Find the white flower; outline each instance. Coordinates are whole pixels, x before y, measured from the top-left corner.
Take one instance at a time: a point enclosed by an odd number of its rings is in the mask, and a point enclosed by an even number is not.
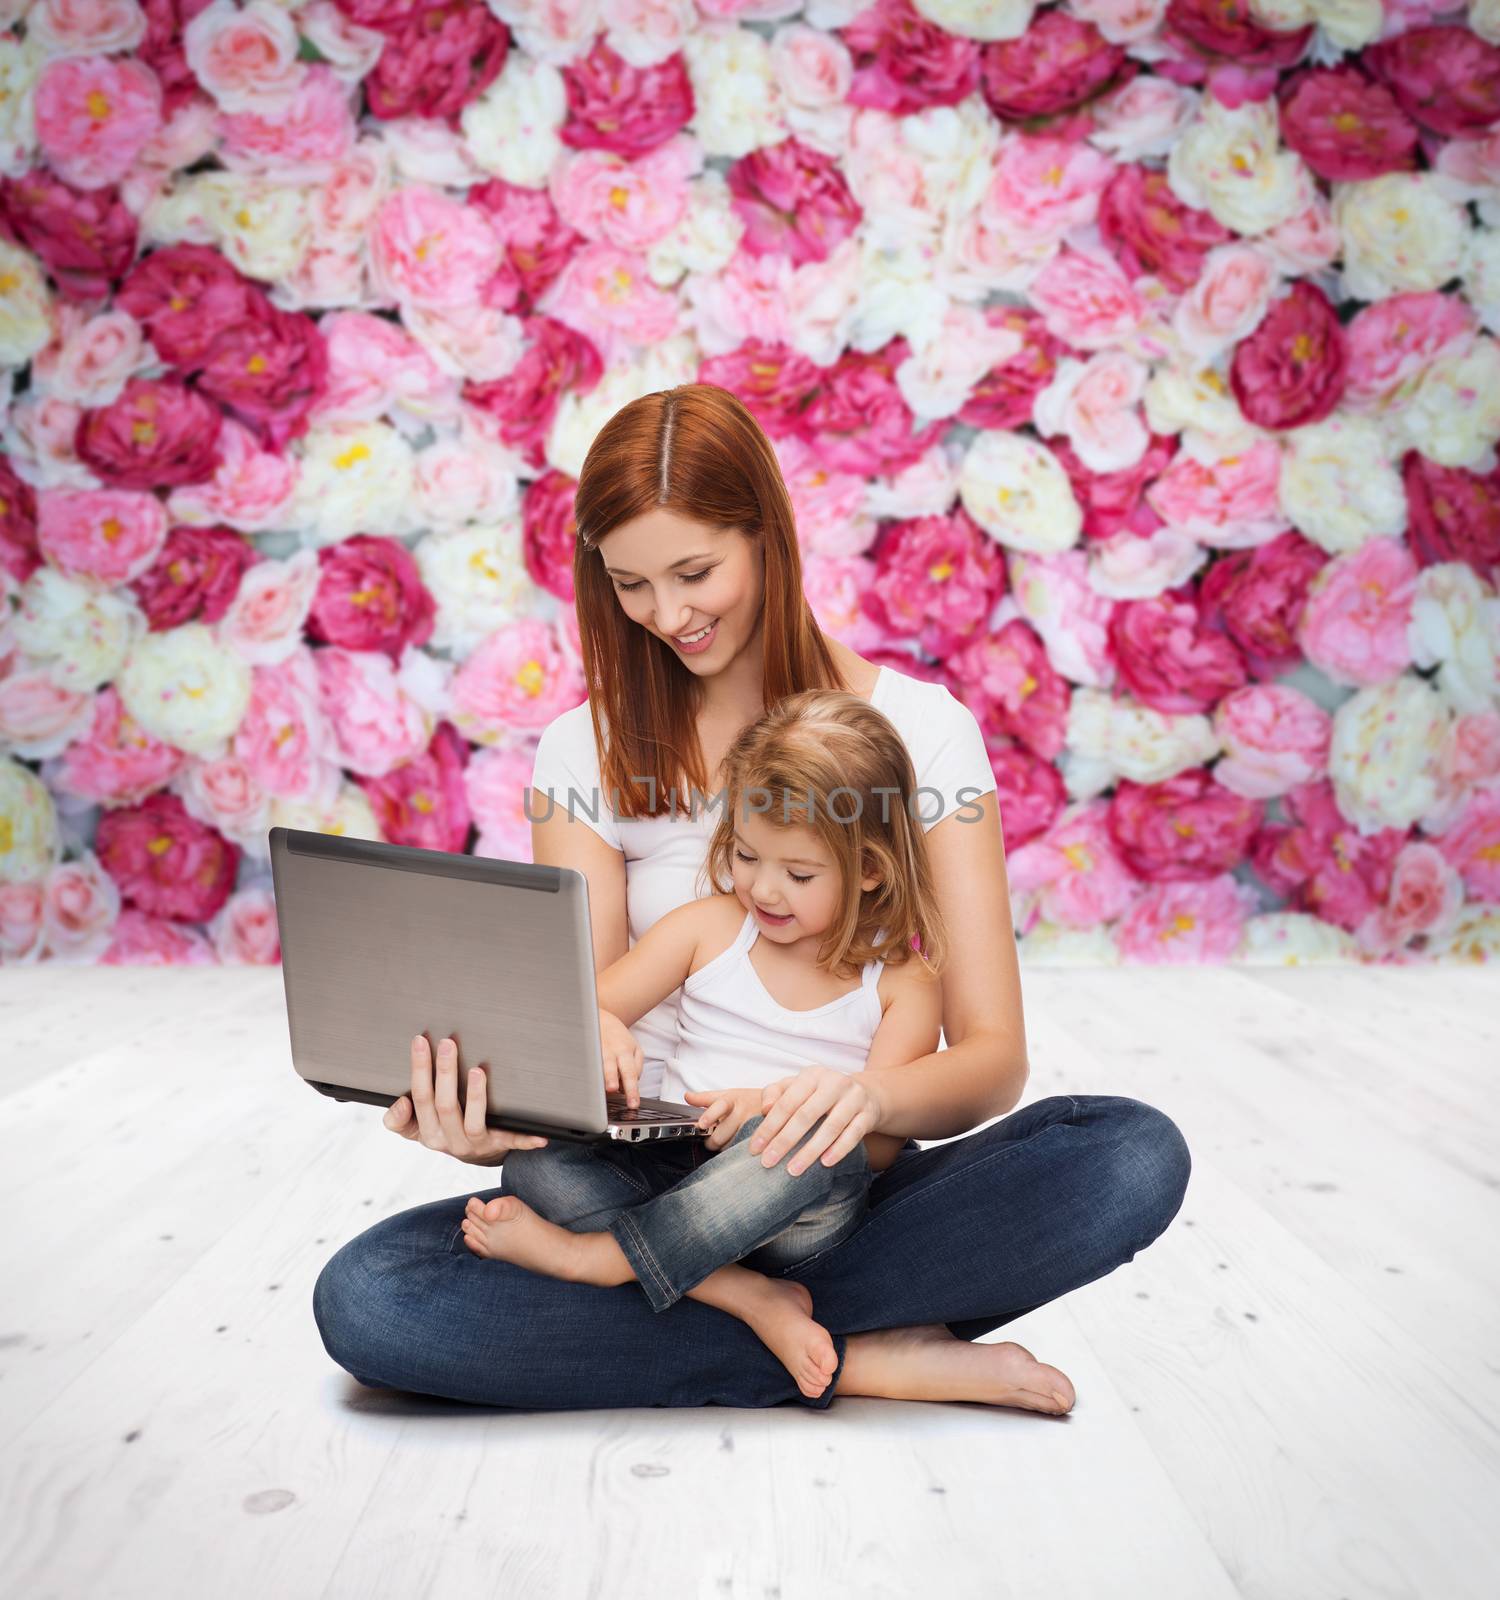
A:
[[[528,56],[556,67],[568,65],[588,54],[601,23],[599,0],[585,0],[571,4],[536,4],[534,0],[486,0],[489,10],[511,29],[516,43]]]
[[[138,638],[147,631],[146,619],[128,590],[99,590],[78,583],[45,564],[34,571],[20,590],[21,608],[13,620],[14,641],[30,658],[47,664],[49,675],[60,687],[75,692],[94,691],[116,677]]]
[[[0,842],[0,883],[28,883],[43,877],[61,857],[62,845],[54,799],[42,780],[29,767],[0,754]]]
[[[732,207],[732,197],[723,173],[710,168],[688,183],[688,205],[672,229],[649,246],[646,253],[647,271],[653,282],[668,289],[687,276],[706,277],[718,274],[736,255],[746,226]]]
[[[1343,292],[1347,297],[1376,301],[1401,290],[1437,290],[1464,270],[1470,225],[1464,206],[1445,192],[1440,179],[1431,174],[1393,172],[1365,181],[1334,184],[1333,216],[1343,241]]]
[[[249,703],[252,683],[251,666],[220,642],[211,628],[197,621],[140,638],[115,685],[127,713],[150,735],[188,753],[210,758],[223,754],[229,737],[238,729]]]
[[[1220,749],[1210,718],[1201,714],[1167,714],[1142,705],[1127,695],[1116,699],[1110,691],[1080,686],[1073,691],[1067,720],[1066,749],[1060,761],[1069,794],[1076,800],[1092,799],[1122,776],[1140,784],[1157,783],[1212,759]]]
[[[1490,710],[1500,701],[1500,664],[1496,664],[1500,643],[1500,599],[1466,562],[1443,562],[1423,568],[1418,577],[1409,634],[1415,665],[1424,669],[1439,666],[1437,682],[1450,704],[1460,714]]]
[[[40,265],[29,250],[0,238],[0,341],[0,367],[22,367],[50,343],[52,336],[52,296]]]
[[[1464,274],[1463,297],[1474,309],[1485,326],[1493,332],[1500,331],[1500,230],[1480,227],[1471,236],[1467,265]]]
[[[1468,350],[1447,352],[1437,358],[1422,376],[1407,404],[1393,413],[1395,422],[1415,449],[1442,466],[1485,469],[1494,464],[1493,450],[1500,433],[1500,346],[1489,336],[1480,336]]]
[[[1467,26],[1488,43],[1500,45],[1500,0],[1470,0],[1466,16]]]
[[[1011,40],[1020,37],[1030,25],[1036,0],[912,0],[915,11],[950,34],[983,41]]]
[[[1189,580],[1209,559],[1208,551],[1191,535],[1178,528],[1162,526],[1145,539],[1126,529],[1105,540],[1090,540],[1089,583],[1096,592],[1110,599],[1150,599]]]
[[[1403,534],[1407,523],[1407,503],[1401,474],[1391,458],[1380,425],[1365,417],[1339,413],[1322,422],[1291,430],[1286,434],[1279,483],[1279,499],[1284,515],[1307,537],[1331,554],[1356,549],[1371,537]]]
[[[1315,191],[1311,176],[1299,156],[1279,146],[1279,121],[1274,101],[1249,102],[1231,110],[1210,94],[1200,102],[1198,120],[1181,135],[1168,156],[1167,175],[1172,189],[1185,203],[1208,211],[1223,225],[1247,236],[1262,233],[1300,214],[1311,205]]]
[[[418,526],[412,513],[413,451],[404,437],[388,423],[379,420],[349,427],[311,428],[301,441],[301,468],[293,498],[292,519],[312,546],[335,543],[354,534],[378,527],[383,533],[399,535],[415,531]]]
[[[158,246],[181,242],[206,243],[218,247],[242,274],[267,281],[294,276],[314,239],[311,223],[311,193],[306,187],[259,175],[212,171],[178,177],[175,187],[149,202],[141,219],[143,242]]]
[[[1381,37],[1384,15],[1380,0],[1250,0],[1250,12],[1256,23],[1274,32],[1292,32],[1315,22],[1325,38],[1341,52],[1357,51]]]
[[[35,88],[40,71],[50,58],[50,52],[43,47],[35,21],[29,21],[26,39],[20,39],[12,32],[0,33],[0,173],[19,178],[36,163],[38,143],[35,116]],[[0,27],[11,28],[16,18],[0,15]]]
[[[974,520],[1002,545],[1031,553],[1052,554],[1077,544],[1082,528],[1082,514],[1065,471],[1053,452],[1040,442],[1015,433],[986,430],[975,436],[963,460],[959,481],[960,499]]]
[[[304,800],[272,796],[270,825],[378,842],[384,838],[364,788],[346,779],[342,785],[332,806],[324,806]]]
[[[1245,964],[1268,966],[1297,966],[1327,962],[1345,964],[1359,959],[1357,944],[1348,931],[1310,913],[1269,912],[1247,918],[1234,960]]]
[[[1389,828],[1406,829],[1432,809],[1439,796],[1439,772],[1451,716],[1439,692],[1417,676],[1404,674],[1381,685],[1358,690],[1334,710],[1328,766],[1338,808],[1365,835]]]
[[[1146,386],[1144,399],[1147,423],[1154,433],[1182,435],[1183,448],[1205,463],[1248,450],[1263,433],[1245,418],[1227,382],[1215,367],[1203,365],[1185,352],[1156,367]]]
[[[1077,930],[1040,919],[1017,940],[1017,949],[1022,964],[1029,967],[1118,966],[1121,960],[1118,947],[1110,930],[1102,925]]]
[[[779,143],[786,133],[784,97],[776,78],[767,39],[734,23],[708,22],[699,24],[683,41],[683,52],[697,105],[692,128],[706,156],[737,159],[764,145]]]
[[[1471,904],[1462,908],[1454,926],[1430,937],[1424,951],[1425,956],[1434,963],[1465,963],[1474,965],[1500,962],[1500,911],[1483,904]]]
[[[500,74],[480,96],[464,107],[459,121],[472,158],[484,171],[523,187],[543,188],[563,148],[558,132],[567,118],[566,87],[558,68],[521,50],[510,51]]]
[[[507,623],[535,613],[541,592],[533,583],[525,565],[522,529],[517,521],[476,525],[427,535],[412,550],[424,583],[436,602],[435,628],[428,645],[451,652],[456,659],[464,659],[490,634]]]

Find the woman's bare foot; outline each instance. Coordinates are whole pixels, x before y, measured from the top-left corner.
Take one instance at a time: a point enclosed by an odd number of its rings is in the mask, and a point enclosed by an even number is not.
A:
[[[1077,1398],[1071,1381],[1059,1369],[1037,1361],[1027,1348],[1011,1341],[994,1344],[971,1343],[955,1337],[944,1324],[867,1331],[849,1336],[837,1393],[903,1399],[942,1401],[963,1400],[1061,1414],[1071,1410]]]
[[[514,1195],[501,1195],[484,1203],[471,1196],[462,1223],[465,1242],[474,1254],[491,1259],[508,1261],[538,1273],[572,1281],[587,1281],[588,1255],[583,1237],[542,1217]]]
[[[748,1296],[740,1315],[785,1366],[804,1395],[815,1399],[824,1392],[839,1363],[830,1333],[812,1318],[813,1298],[806,1286],[789,1280],[764,1278]]]

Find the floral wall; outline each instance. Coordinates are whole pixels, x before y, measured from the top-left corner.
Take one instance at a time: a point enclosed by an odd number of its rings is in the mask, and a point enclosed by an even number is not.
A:
[[[796,509],[809,599],[823,626],[868,657],[947,684],[979,717],[994,762],[1023,960],[1473,962],[1500,953],[1500,345],[1500,0],[1080,0],[1045,8],[1024,0],[309,0],[0,0],[0,952],[7,963],[276,962],[266,831],[275,824],[528,860],[524,791],[539,730],[582,697],[570,573],[575,476],[599,426],[638,394],[702,380],[740,395],[774,441]]]

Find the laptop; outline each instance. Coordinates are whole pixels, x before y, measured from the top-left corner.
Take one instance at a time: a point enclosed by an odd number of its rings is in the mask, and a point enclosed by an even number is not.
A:
[[[307,1084],[332,1099],[386,1106],[410,1091],[410,1040],[425,1032],[432,1048],[451,1035],[458,1046],[458,1095],[464,1105],[469,1066],[486,1067],[487,1126],[581,1142],[702,1137],[694,1107],[644,1096],[636,1109],[605,1089],[586,877],[577,869],[457,854],[276,826],[268,832],[293,1067]]]

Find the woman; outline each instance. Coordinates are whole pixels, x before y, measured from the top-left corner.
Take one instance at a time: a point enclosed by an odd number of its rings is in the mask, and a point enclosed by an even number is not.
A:
[[[871,664],[819,630],[804,599],[792,507],[771,445],[746,408],[727,390],[699,383],[644,396],[617,412],[593,442],[579,478],[574,576],[587,699],[543,731],[532,784],[533,860],[580,869],[588,878],[596,970],[610,964],[660,915],[689,898],[714,820],[719,760],[736,732],[784,695],[816,685],[868,696],[898,725],[930,804],[922,812],[941,910],[955,936],[942,990],[944,1049],[904,1065],[851,1074],[816,1066],[787,1082],[758,1129],[765,1165],[838,1161],[872,1131],[905,1140],[898,1158],[871,1183],[868,1215],[854,1234],[780,1274],[804,1286],[839,1355],[829,1387],[810,1398],[746,1324],[692,1298],[656,1314],[635,1283],[604,1287],[564,1281],[472,1255],[461,1234],[471,1190],[391,1216],[341,1247],[316,1282],[313,1313],[330,1356],[363,1383],[532,1410],[701,1404],[829,1406],[836,1394],[1029,1404],[1059,1376],[1020,1344],[969,1341],[1125,1263],[1160,1234],[1180,1208],[1191,1164],[1184,1138],[1169,1118],[1141,1101],[1115,1096],[1052,1096],[1016,1110],[1029,1070],[995,781],[975,718],[943,687]],[[496,1166],[531,1137],[485,1127],[483,1070],[471,1066],[461,1112],[453,1042],[412,1044],[411,1087],[386,1113],[387,1128],[474,1166]],[[675,1032],[675,996],[635,1025],[646,1059],[640,1092],[655,1094]]]

